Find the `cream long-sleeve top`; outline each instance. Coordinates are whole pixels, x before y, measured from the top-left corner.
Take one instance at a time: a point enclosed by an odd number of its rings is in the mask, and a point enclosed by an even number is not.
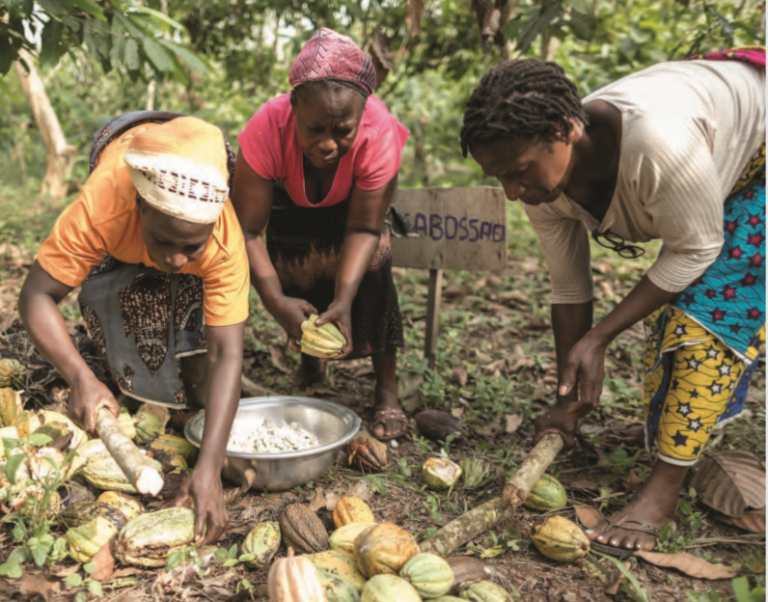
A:
[[[539,236],[549,268],[552,286],[551,302],[561,304],[585,303],[593,298],[588,231],[601,233],[612,232],[631,242],[645,242],[655,239],[663,239],[665,248],[647,273],[651,281],[662,289],[671,292],[681,292],[715,261],[723,245],[724,202],[748,162],[764,142],[766,117],[765,72],[745,63],[734,61],[689,61],[664,63],[643,70],[607,86],[584,98],[584,103],[600,98],[621,110],[623,127],[617,184],[608,210],[601,223],[563,194],[553,203],[524,207],[531,223]]]

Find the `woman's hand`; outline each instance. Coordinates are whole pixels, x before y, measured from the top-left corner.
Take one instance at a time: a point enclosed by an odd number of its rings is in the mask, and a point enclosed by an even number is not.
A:
[[[88,369],[79,377],[73,380],[68,404],[70,417],[78,424],[83,426],[88,433],[96,433],[96,412],[103,407],[107,407],[117,418],[120,409],[111,391]]]
[[[599,405],[600,397],[603,389],[605,352],[609,341],[595,334],[595,328],[586,333],[572,348],[568,355],[567,361],[561,375],[558,393],[561,398],[569,395],[578,382],[578,398],[568,406],[567,411],[575,421],[587,415]]]
[[[329,306],[326,312],[320,315],[316,322],[317,326],[327,323],[333,323],[341,332],[347,342],[341,354],[333,359],[342,359],[348,356],[352,352],[353,348],[351,329],[351,302],[345,301],[334,300]]]
[[[192,500],[196,514],[194,538],[197,543],[205,532],[205,539],[202,545],[215,544],[229,523],[223,493],[220,471],[210,470],[198,465],[182,484],[174,501],[174,506],[186,506],[188,501]],[[207,533],[205,531],[206,522],[208,526]]]
[[[578,403],[565,400],[558,399],[558,402],[543,415],[535,421],[535,433],[533,441],[534,446],[545,434],[552,432],[558,433],[563,439],[564,445],[564,450],[570,450],[574,444],[574,435],[577,424],[577,420],[569,411],[569,406]]]
[[[305,300],[286,296],[282,296],[277,299],[267,308],[278,323],[286,332],[288,339],[288,347],[295,352],[300,352],[302,334],[301,324],[306,320],[308,315],[318,313],[317,309]]]

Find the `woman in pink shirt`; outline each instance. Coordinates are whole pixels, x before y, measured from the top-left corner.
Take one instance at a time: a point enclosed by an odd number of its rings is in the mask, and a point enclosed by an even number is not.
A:
[[[289,346],[297,351],[302,334],[300,323],[311,313],[320,313],[318,324],[333,322],[349,341],[340,358],[372,356],[376,380],[376,402],[372,430],[376,437],[389,440],[405,433],[406,419],[397,398],[396,354],[403,341],[401,317],[391,271],[389,211],[408,131],[389,113],[380,99],[370,95],[376,85],[376,71],[370,59],[347,37],[325,28],[316,31],[297,57],[288,75],[292,90],[264,104],[241,133],[232,200],[245,235],[252,281],[267,309],[287,333]],[[324,361],[302,354],[301,366],[293,378],[295,385],[305,386],[325,375]]]

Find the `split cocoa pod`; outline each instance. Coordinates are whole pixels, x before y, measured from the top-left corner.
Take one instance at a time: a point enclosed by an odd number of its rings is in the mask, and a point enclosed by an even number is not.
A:
[[[361,532],[354,541],[354,555],[359,570],[367,578],[383,574],[396,575],[411,558],[421,551],[414,537],[407,531],[391,523],[384,523],[379,525],[375,525]]]
[[[559,515],[549,516],[541,525],[534,525],[532,539],[539,552],[551,559],[562,562],[572,562],[586,556],[590,549],[589,540],[580,528],[573,522]]]
[[[306,504],[295,503],[285,506],[279,520],[279,524],[283,540],[288,547],[293,547],[298,553],[309,554],[329,550],[329,541],[328,534],[321,520]]]
[[[115,557],[122,563],[145,567],[163,567],[169,555],[173,552],[191,546],[198,546],[202,541],[194,543],[195,517],[194,510],[181,507],[173,507],[142,515],[130,522],[120,531],[115,544]]]
[[[136,499],[124,493],[116,491],[105,491],[98,497],[96,501],[109,505],[121,513],[125,518],[129,522],[144,513],[144,506]]]
[[[387,456],[387,448],[385,444],[372,437],[366,436],[359,436],[352,439],[347,447],[348,464],[355,466],[364,472],[380,472],[384,471],[388,463]]]
[[[340,355],[345,347],[347,343],[346,339],[334,324],[328,323],[318,326],[316,322],[319,316],[314,314],[301,324],[302,331],[301,348],[302,353],[315,357],[323,359],[331,359]]]
[[[261,523],[257,525],[249,532],[244,541],[241,550],[242,554],[251,555],[253,559],[246,562],[247,566],[253,569],[258,569],[268,565],[272,560],[277,552],[281,542],[281,533],[279,523],[270,521]]]
[[[333,517],[334,525],[338,528],[348,524],[354,523],[375,522],[373,514],[369,506],[360,498],[356,496],[345,496],[339,499],[333,511]]]
[[[311,561],[301,556],[295,556],[293,548],[289,547],[286,558],[282,558],[275,561],[270,569],[268,576],[268,590],[270,602],[328,602],[325,590],[320,581],[317,571]]]
[[[452,462],[446,458],[437,457],[435,458],[429,458],[422,467],[422,476],[425,483],[431,488],[437,490],[442,490],[451,488],[457,483],[462,474],[462,470],[459,465]]]

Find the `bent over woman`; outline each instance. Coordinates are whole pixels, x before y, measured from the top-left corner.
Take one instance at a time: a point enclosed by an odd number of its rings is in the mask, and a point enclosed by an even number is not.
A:
[[[549,431],[559,432],[570,448],[577,420],[600,404],[606,346],[623,331],[644,318],[646,327],[644,396],[647,446],[658,445],[658,458],[644,486],[624,509],[587,532],[590,538],[613,552],[653,548],[659,527],[672,524],[678,496],[689,467],[699,458],[713,430],[742,412],[749,380],[765,341],[765,50],[752,48],[709,54],[689,61],[661,63],[612,83],[581,100],[574,85],[557,64],[530,59],[508,62],[487,73],[467,103],[461,135],[464,152],[468,149],[487,175],[498,177],[509,200],[520,199],[543,247],[551,277],[552,316],[560,383],[555,405],[536,424],[536,439]],[[665,246],[653,265],[629,294],[597,326],[592,323],[593,296],[588,235],[625,258],[637,257],[645,251],[632,243],[661,239]]]
[[[191,496],[197,513],[195,535],[200,538],[208,521],[207,541],[216,541],[227,523],[221,476],[225,449],[239,398],[244,324],[248,311],[249,277],[243,235],[229,199],[228,156],[221,130],[196,118],[160,113],[143,113],[123,115],[109,123],[97,134],[91,154],[91,174],[74,202],[60,215],[49,237],[43,244],[23,286],[19,302],[19,312],[32,342],[70,384],[69,414],[93,433],[97,409],[105,407],[117,414],[119,407],[109,388],[97,379],[71,342],[57,305],[75,286],[82,286],[78,301],[91,338],[104,357],[121,392],[137,400],[180,409],[203,398],[207,410],[200,456],[192,473],[183,483],[177,504]],[[203,375],[186,383],[179,374],[187,363]]]
[[[335,322],[348,342],[340,358],[371,355],[376,378],[376,402],[372,430],[377,437],[390,440],[405,433],[406,419],[397,398],[396,361],[397,348],[403,345],[401,317],[391,271],[390,225],[388,215],[408,132],[372,93],[377,81],[373,62],[347,37],[325,28],[315,32],[296,58],[288,76],[292,91],[273,99],[259,109],[239,137],[240,146],[233,190],[233,202],[245,234],[252,281],[266,308],[287,333],[289,346],[296,351],[302,335],[301,324],[309,313],[321,313],[317,323]],[[324,375],[325,364],[302,353],[301,364],[293,383],[303,387]]]

